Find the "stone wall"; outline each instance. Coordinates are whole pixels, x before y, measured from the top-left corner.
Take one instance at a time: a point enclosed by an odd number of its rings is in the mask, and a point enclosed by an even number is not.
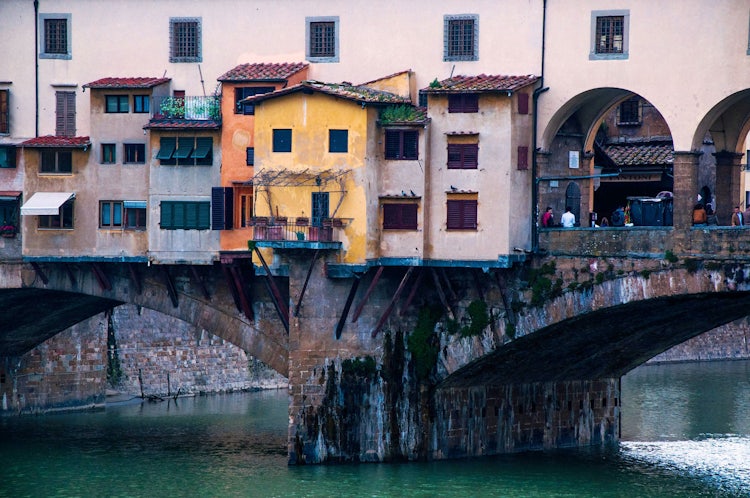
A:
[[[656,363],[690,361],[731,360],[750,359],[750,347],[747,342],[750,337],[750,318],[746,317],[735,321],[700,335],[668,350],[650,360],[649,363]]]
[[[106,318],[101,315],[80,323],[58,334],[19,358],[3,358],[0,367],[0,390],[2,401],[0,414],[35,413],[59,410],[91,408],[102,406],[105,400],[106,374]]]
[[[141,395],[141,381],[144,395],[165,395],[179,391],[185,393],[208,393],[237,391],[261,388],[287,388],[287,379],[275,373],[234,345],[185,322],[153,311],[124,304],[114,310],[112,320],[118,356],[123,377],[116,387],[123,392],[134,395]]]

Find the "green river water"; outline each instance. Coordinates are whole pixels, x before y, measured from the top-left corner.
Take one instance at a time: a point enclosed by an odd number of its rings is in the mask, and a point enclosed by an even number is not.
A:
[[[286,457],[287,393],[280,391],[207,396],[152,403],[133,402],[111,406],[100,412],[0,418],[0,497],[244,497],[389,497],[393,496],[438,497],[750,497],[750,361],[735,361],[648,366],[639,368],[622,379],[622,441],[616,448],[543,452],[478,459],[421,463],[288,467]]]

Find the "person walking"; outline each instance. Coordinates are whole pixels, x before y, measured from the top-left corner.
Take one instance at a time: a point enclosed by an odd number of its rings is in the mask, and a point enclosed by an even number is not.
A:
[[[561,223],[564,228],[571,228],[575,226],[575,215],[571,212],[571,208],[567,205],[565,212],[561,217]]]

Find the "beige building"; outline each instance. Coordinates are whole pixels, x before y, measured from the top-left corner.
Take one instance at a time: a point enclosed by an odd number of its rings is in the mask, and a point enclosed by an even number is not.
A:
[[[731,206],[743,200],[740,173],[750,121],[750,9],[745,1],[669,0],[657,4],[648,0],[627,0],[605,6],[595,0],[526,0],[498,1],[362,2],[291,0],[283,2],[222,0],[120,0],[5,0],[0,3],[0,30],[7,42],[0,46],[0,187],[3,203],[25,204],[37,193],[73,193],[73,232],[50,226],[35,213],[20,217],[26,258],[67,257],[67,249],[84,248],[89,256],[107,258],[145,256],[139,233],[121,248],[99,225],[102,213],[89,211],[107,201],[147,201],[147,257],[156,262],[209,262],[217,257],[220,239],[201,223],[190,229],[161,227],[162,202],[200,203],[196,216],[202,217],[213,187],[221,187],[221,129],[218,120],[210,130],[198,123],[180,131],[153,125],[155,108],[151,108],[142,140],[147,158],[142,170],[99,175],[102,144],[135,140],[137,126],[123,124],[101,129],[111,116],[101,116],[101,90],[83,92],[85,84],[107,78],[168,78],[168,95],[173,98],[218,96],[219,76],[242,63],[306,61],[309,79],[360,83],[408,69],[412,72],[411,101],[419,104],[419,89],[428,89],[436,81],[484,75],[532,75],[539,78],[522,92],[529,95],[530,116],[511,115],[517,95],[496,95],[479,132],[479,163],[490,150],[508,167],[508,180],[493,185],[487,173],[445,170],[432,177],[447,152],[436,143],[463,147],[478,124],[441,122],[439,97],[427,118],[431,119],[429,163],[423,164],[430,183],[443,200],[470,201],[475,193],[480,227],[486,182],[499,215],[497,226],[507,226],[508,238],[469,245],[479,253],[465,259],[484,259],[534,248],[538,207],[563,190],[571,192],[580,219],[592,211],[595,180],[594,139],[601,122],[610,110],[636,94],[651,103],[664,119],[674,147],[674,226],[689,227],[690,210],[703,178],[713,178],[718,220],[727,219]],[[197,140],[211,138],[211,165],[167,166],[157,156],[166,154],[162,138],[194,138],[188,159],[200,160],[207,143]],[[448,231],[423,248],[424,257],[453,258],[458,251]],[[100,190],[103,182],[148,183],[148,198],[143,198],[143,184],[133,185],[133,192]],[[55,155],[54,169],[63,156],[63,171],[41,172],[40,161]],[[529,147],[528,170],[518,169],[518,147]],[[709,160],[699,154],[708,139],[716,152]],[[437,230],[437,216],[424,223]],[[486,148],[484,136],[492,137],[493,148]],[[41,137],[68,137],[61,142]],[[13,192],[24,193],[17,202]]]

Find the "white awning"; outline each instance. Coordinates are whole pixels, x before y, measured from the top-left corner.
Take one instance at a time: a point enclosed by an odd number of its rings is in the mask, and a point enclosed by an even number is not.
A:
[[[21,215],[58,215],[60,207],[67,201],[75,197],[75,193],[71,192],[37,192],[31,196],[29,200],[22,205],[21,210]]]

